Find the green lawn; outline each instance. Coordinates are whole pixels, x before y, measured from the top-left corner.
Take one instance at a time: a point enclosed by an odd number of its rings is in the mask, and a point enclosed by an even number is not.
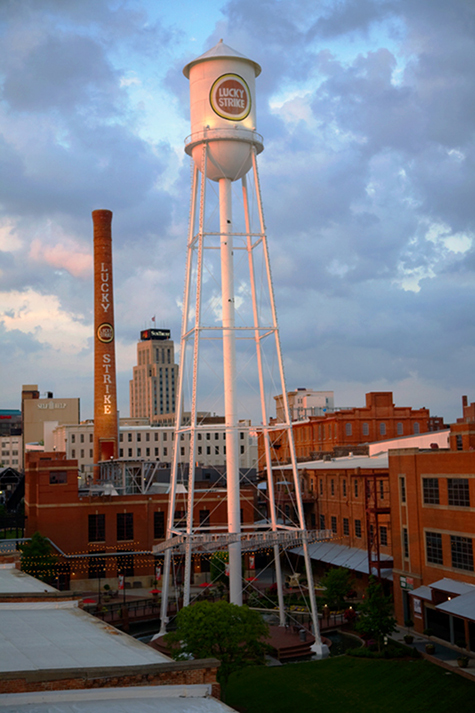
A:
[[[413,660],[380,660],[358,659],[343,656],[322,661],[286,665],[279,667],[250,667],[230,677],[226,692],[226,703],[244,713],[311,713],[321,709],[328,713],[408,713],[415,712],[446,713],[450,710],[470,710],[475,696],[475,683],[421,659]]]

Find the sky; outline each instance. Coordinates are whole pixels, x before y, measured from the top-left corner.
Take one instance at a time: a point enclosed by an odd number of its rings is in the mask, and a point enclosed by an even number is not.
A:
[[[19,408],[21,384],[38,383],[40,392],[53,391],[56,397],[81,397],[81,418],[93,417],[92,209],[113,210],[114,293],[120,415],[129,415],[129,386],[140,330],[153,325],[170,329],[176,342],[180,335],[190,188],[190,161],[182,149],[189,130],[188,80],[182,74],[183,66],[220,40],[262,65],[257,85],[257,129],[264,137],[265,149],[258,161],[288,390],[300,387],[334,391],[336,406],[363,406],[366,391],[393,391],[396,406],[426,407],[450,423],[461,415],[461,394],[474,401],[475,289],[475,5],[472,0],[185,0],[179,3],[145,0],[1,0],[0,15],[0,408]]]

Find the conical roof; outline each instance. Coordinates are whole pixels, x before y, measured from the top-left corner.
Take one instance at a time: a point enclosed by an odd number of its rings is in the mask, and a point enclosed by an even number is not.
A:
[[[259,64],[240,53],[223,43],[222,38],[218,43],[218,44],[197,58],[188,63],[183,69],[183,74],[189,79],[189,73],[192,66],[200,62],[215,58],[235,58],[245,60],[254,66],[256,77],[261,73],[261,68]]]

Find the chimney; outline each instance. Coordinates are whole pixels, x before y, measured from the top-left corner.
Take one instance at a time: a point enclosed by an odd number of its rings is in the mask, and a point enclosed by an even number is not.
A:
[[[92,214],[94,233],[94,452],[94,480],[99,478],[99,469],[97,464],[102,461],[118,457],[118,420],[116,386],[115,341],[112,266],[112,241],[111,232],[112,212],[108,210],[94,210]]]

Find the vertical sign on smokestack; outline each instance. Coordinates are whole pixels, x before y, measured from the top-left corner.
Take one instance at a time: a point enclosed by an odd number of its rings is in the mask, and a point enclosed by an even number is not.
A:
[[[94,479],[99,478],[98,462],[118,457],[118,421],[116,387],[115,342],[112,267],[112,241],[111,232],[112,212],[108,210],[94,210],[92,214],[94,230],[94,427]]]

